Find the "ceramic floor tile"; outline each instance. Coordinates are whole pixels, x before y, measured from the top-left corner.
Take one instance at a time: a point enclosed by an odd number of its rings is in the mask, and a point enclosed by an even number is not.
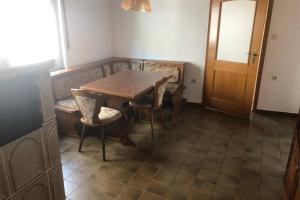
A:
[[[200,193],[192,191],[192,193],[191,191],[188,197],[188,200],[210,200],[210,196],[204,195]]]
[[[176,175],[175,173],[169,170],[161,168],[156,174],[154,177],[154,179],[155,179],[162,182],[169,184],[171,184],[174,179]]]
[[[166,120],[168,128],[164,129],[156,123],[155,128],[155,138],[151,141],[150,126],[147,121],[136,122],[130,137],[136,142],[138,147],[130,147],[122,146],[118,140],[107,140],[107,162],[102,162],[100,154],[101,144],[98,138],[92,137],[87,137],[84,142],[82,153],[78,153],[78,138],[60,137],[60,146],[67,199],[74,200],[108,200],[112,199],[121,200],[226,200],[272,200],[281,199],[283,192],[282,179],[289,153],[295,123],[295,119],[282,116],[263,114],[253,114],[251,121],[241,120],[212,111],[197,107],[193,107],[185,105],[176,121]],[[167,107],[164,111],[167,120],[172,114]],[[115,129],[108,126],[107,132]]]
[[[147,189],[146,188],[150,182],[151,180],[150,178],[138,175],[134,175],[130,180],[128,183],[128,184],[141,190]]]
[[[144,165],[140,167],[137,172],[138,175],[149,177],[153,177],[156,173],[159,170],[157,169],[159,168],[148,165]]]
[[[195,191],[208,196],[211,196],[212,193],[215,186],[216,185],[209,182],[203,181],[199,179],[196,179],[193,184],[192,189],[195,190]]]
[[[203,170],[200,170],[197,176],[197,179],[204,180],[202,181],[207,181],[212,183],[216,183],[218,178],[219,174],[214,172],[202,169]]]
[[[166,198],[174,200],[186,200],[188,196],[189,193],[188,190],[181,187],[176,186],[173,186],[169,187],[166,194],[165,195]]]
[[[220,173],[225,175],[229,175],[235,177],[239,177],[240,175],[240,168],[238,167],[233,166],[225,164],[223,164],[221,170],[221,172]]]
[[[239,181],[239,178],[233,176],[227,175],[222,175],[222,174],[218,177],[217,184],[219,185],[226,186],[224,187],[229,187],[233,189],[236,189],[238,185]]]
[[[65,192],[66,196],[70,196],[72,193],[74,191],[78,188],[79,184],[72,182],[73,181],[64,180],[64,182]]]
[[[216,186],[215,188],[212,196],[212,200],[233,200],[235,199],[237,194],[236,190],[231,189],[226,187],[220,186]]]
[[[65,179],[71,181],[75,183],[80,184],[82,183],[91,176],[91,174],[80,170],[78,170],[73,173],[67,178]]]
[[[145,192],[140,196],[139,200],[161,200],[164,199],[160,196],[149,192]]]
[[[109,180],[105,182],[99,189],[100,192],[107,195],[114,197],[117,197],[122,191],[125,186],[124,184],[114,181],[109,181]]]
[[[178,186],[189,188],[192,186],[195,180],[195,178],[194,177],[186,176],[181,174],[177,174],[177,175],[174,180],[172,184]]]
[[[149,192],[162,196],[164,196],[167,191],[169,185],[161,182],[155,181],[151,181],[148,186],[146,190]]]
[[[135,188],[128,186],[126,186],[121,193],[117,196],[116,200],[136,200],[140,197],[143,192]]]

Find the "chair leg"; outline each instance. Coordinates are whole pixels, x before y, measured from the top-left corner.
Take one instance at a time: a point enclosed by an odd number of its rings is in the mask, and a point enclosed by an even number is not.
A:
[[[102,153],[103,161],[106,161],[105,144],[105,134],[104,127],[105,126],[101,127],[101,133],[102,147]]]
[[[163,116],[162,108],[159,109],[160,120],[163,126],[163,128],[166,128],[165,122]]]
[[[150,116],[151,129],[152,139],[153,141],[154,137],[154,111],[151,109],[149,110]]]
[[[134,107],[134,114],[131,120],[131,122],[130,129],[134,129],[133,128],[137,114],[137,108]]]
[[[172,102],[174,106],[172,115],[172,119],[174,120],[179,112],[180,112],[182,103],[182,91],[181,93],[176,95],[172,97]]]
[[[142,119],[142,115],[144,110],[140,109],[138,109],[138,117],[139,123]]]
[[[84,124],[83,127],[80,140],[79,147],[78,151],[81,152],[81,150],[84,138],[85,138],[85,134],[86,130],[85,131],[86,127]]]

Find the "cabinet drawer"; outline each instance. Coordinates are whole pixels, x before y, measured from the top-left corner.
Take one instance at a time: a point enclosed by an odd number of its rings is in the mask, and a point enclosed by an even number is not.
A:
[[[66,196],[65,197],[64,183],[62,169],[61,165],[59,164],[51,169],[48,174],[50,183],[51,195],[53,200],[65,200]]]
[[[41,131],[43,130],[39,129],[3,147],[3,151],[7,174],[9,179],[9,184],[11,189],[13,193],[18,190],[26,184],[36,178],[43,173],[46,169],[45,165],[45,161],[43,147],[42,135]]]
[[[43,129],[42,127],[42,131],[43,137],[45,150],[46,160],[48,168],[50,168],[60,163],[60,158],[59,141],[57,129],[56,120],[52,120],[52,121],[44,125]]]
[[[27,186],[22,190],[17,193],[17,194],[13,196],[12,200],[51,200],[50,195],[50,187],[49,187],[47,175],[45,174]]]
[[[7,177],[4,166],[4,161],[1,153],[0,155],[0,200],[4,200],[5,199],[9,197],[7,196],[10,196],[8,183],[7,178]],[[0,153],[2,150],[2,148],[0,148]]]

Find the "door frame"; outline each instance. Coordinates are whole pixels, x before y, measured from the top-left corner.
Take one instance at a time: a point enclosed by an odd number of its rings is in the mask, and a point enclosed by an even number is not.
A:
[[[254,93],[252,105],[252,112],[256,112],[257,110],[258,99],[260,91],[261,81],[264,64],[268,39],[269,38],[269,34],[273,9],[274,1],[275,0],[269,0],[268,10],[265,25],[264,33],[261,50],[260,60],[258,66],[258,70],[256,80],[255,90]],[[209,41],[211,28],[211,23],[212,5],[214,0],[210,0],[210,7],[208,25],[207,39],[206,50],[206,56],[204,74],[203,90],[203,94],[202,101],[204,106],[206,106],[206,102],[205,97],[206,96],[205,91],[206,77],[206,73],[208,62]],[[261,0],[256,0],[259,1]]]

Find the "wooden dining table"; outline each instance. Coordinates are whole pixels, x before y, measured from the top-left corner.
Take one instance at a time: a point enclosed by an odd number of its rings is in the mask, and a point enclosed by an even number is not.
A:
[[[138,98],[144,95],[153,89],[154,84],[159,81],[160,81],[165,77],[161,73],[157,72],[151,72],[139,71],[128,70],[115,74],[109,76],[89,83],[81,86],[81,88],[89,91],[98,93],[106,95],[129,100],[133,100]]]
[[[153,88],[155,84],[163,79],[164,77],[161,73],[157,72],[150,72],[140,71],[126,70],[106,77],[86,84],[81,86],[80,88],[88,91],[97,93],[105,95],[108,103],[108,107],[120,110],[122,113],[125,120],[126,127],[124,137],[120,139],[127,140],[122,142],[123,144],[134,145],[134,143],[130,140],[128,130],[129,124],[129,119],[126,112],[122,112],[124,108],[123,104],[129,101],[135,100],[150,92]]]

